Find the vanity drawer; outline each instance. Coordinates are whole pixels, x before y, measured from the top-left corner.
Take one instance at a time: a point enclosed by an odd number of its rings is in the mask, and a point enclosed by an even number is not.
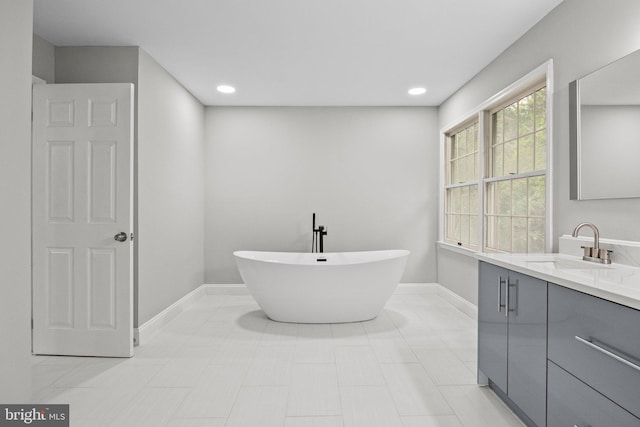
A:
[[[591,426],[596,427],[600,426],[605,427],[613,426],[620,427],[640,427],[640,420],[628,412],[565,371],[549,361],[548,366],[547,419],[547,427],[568,427],[573,426],[584,427]]]
[[[548,317],[548,359],[553,362],[638,417],[640,417],[640,343],[640,311],[550,283],[549,288]]]

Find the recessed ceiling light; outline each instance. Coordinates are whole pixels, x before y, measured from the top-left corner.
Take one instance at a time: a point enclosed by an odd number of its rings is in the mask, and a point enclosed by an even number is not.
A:
[[[409,89],[408,93],[411,95],[421,95],[427,92],[426,88],[422,87],[417,87]]]
[[[222,93],[226,94],[230,94],[235,92],[236,90],[233,86],[225,85],[219,85],[218,87],[217,85],[217,90]]]

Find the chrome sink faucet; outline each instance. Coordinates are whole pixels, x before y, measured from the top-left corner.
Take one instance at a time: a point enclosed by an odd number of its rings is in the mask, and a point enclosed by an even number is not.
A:
[[[577,225],[572,234],[573,237],[578,237],[579,230],[585,227],[589,227],[593,230],[594,238],[594,247],[584,246],[580,246],[584,249],[583,260],[605,264],[611,264],[611,260],[610,255],[613,250],[603,249],[599,249],[599,229],[592,223],[583,222]]]

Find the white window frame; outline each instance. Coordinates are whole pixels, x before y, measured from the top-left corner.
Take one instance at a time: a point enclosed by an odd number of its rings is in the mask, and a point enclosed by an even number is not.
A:
[[[478,210],[479,214],[478,235],[478,251],[485,251],[485,183],[489,180],[494,180],[498,178],[488,178],[486,172],[488,166],[487,144],[490,144],[489,125],[490,116],[489,112],[542,81],[546,84],[546,156],[545,195],[546,199],[545,222],[545,252],[551,252],[553,245],[553,188],[554,177],[553,158],[554,147],[553,142],[553,60],[550,59],[541,65],[499,92],[483,102],[468,113],[441,129],[440,134],[440,202],[439,241],[444,245],[454,247],[454,245],[444,239],[445,231],[445,194],[446,182],[445,178],[446,170],[446,146],[447,136],[464,124],[477,119],[479,126],[478,132],[479,146]]]

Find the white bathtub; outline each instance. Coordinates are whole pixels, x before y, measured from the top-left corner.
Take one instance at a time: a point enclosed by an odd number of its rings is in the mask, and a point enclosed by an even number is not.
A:
[[[369,320],[377,316],[396,288],[404,270],[409,252],[405,250],[375,251],[335,253],[300,253],[237,251],[234,254],[240,273],[249,291],[268,317],[276,321],[300,323],[337,323]]]

